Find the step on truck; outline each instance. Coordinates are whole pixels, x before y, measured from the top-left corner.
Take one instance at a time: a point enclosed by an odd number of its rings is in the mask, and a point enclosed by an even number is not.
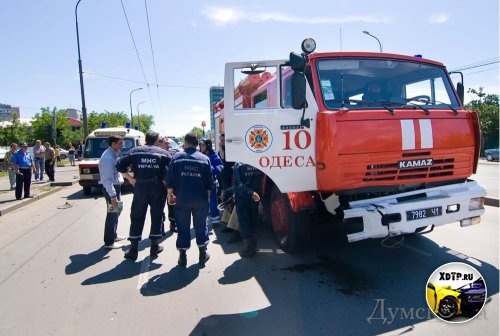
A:
[[[84,195],[90,195],[93,187],[100,187],[99,181],[100,179],[98,164],[101,156],[108,147],[108,138],[113,135],[124,137],[124,145],[121,151],[122,155],[126,154],[131,148],[145,144],[145,136],[143,132],[127,127],[104,127],[95,130],[90,134],[88,136],[85,141],[85,148],[82,161],[79,164],[79,184],[82,186]],[[126,179],[124,183],[129,183]]]
[[[284,250],[292,251],[300,247],[310,228],[311,221],[325,214],[346,224],[348,242],[415,233],[426,228],[459,222],[462,227],[479,223],[484,210],[485,190],[469,177],[476,172],[479,156],[480,132],[477,112],[463,109],[464,87],[462,82],[454,88],[448,72],[443,64],[417,56],[364,52],[314,52],[315,41],[307,38],[302,44],[302,53],[290,53],[289,60],[240,62],[225,64],[224,100],[216,105],[219,129],[225,133],[227,160],[251,164],[265,173],[262,185],[264,216],[271,223],[277,240]]]

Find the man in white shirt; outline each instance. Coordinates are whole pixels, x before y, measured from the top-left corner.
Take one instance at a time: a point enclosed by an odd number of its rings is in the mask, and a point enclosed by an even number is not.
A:
[[[103,187],[103,194],[106,200],[107,210],[107,214],[105,222],[104,237],[104,247],[107,249],[119,249],[124,245],[116,242],[126,239],[125,237],[121,237],[116,234],[119,216],[122,209],[118,209],[121,198],[121,185],[124,181],[121,173],[116,170],[116,163],[120,155],[121,148],[123,147],[124,142],[122,137],[114,136],[110,136],[108,140],[109,147],[105,150],[100,159],[99,164],[100,182]]]

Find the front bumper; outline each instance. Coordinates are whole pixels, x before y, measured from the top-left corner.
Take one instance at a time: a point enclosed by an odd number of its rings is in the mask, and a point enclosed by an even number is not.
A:
[[[344,211],[344,220],[355,218],[361,218],[363,223],[363,231],[347,235],[348,241],[352,242],[372,238],[380,238],[410,233],[414,233],[417,229],[431,225],[438,226],[460,221],[462,227],[480,222],[480,216],[485,212],[484,208],[473,210],[468,210],[472,198],[486,197],[486,191],[473,180],[462,183],[420,190],[360,201],[350,202],[350,209]],[[441,215],[433,217],[411,220],[407,220],[407,211],[441,207]]]

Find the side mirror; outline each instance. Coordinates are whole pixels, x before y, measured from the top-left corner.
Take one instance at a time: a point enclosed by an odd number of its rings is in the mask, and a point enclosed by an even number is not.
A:
[[[289,64],[291,68],[295,71],[303,71],[306,63],[306,60],[304,56],[293,52],[291,52],[290,55],[289,60]]]
[[[301,109],[305,107],[306,101],[306,79],[303,73],[295,72],[292,76],[291,84],[292,88],[292,107],[295,109]]]
[[[457,84],[457,92],[460,100],[463,106],[464,102],[464,87],[463,83],[459,82]]]

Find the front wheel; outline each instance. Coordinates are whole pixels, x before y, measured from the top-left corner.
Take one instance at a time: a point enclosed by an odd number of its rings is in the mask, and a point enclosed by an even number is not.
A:
[[[449,319],[453,317],[457,312],[457,304],[455,300],[449,297],[446,297],[440,301],[438,311],[438,315],[444,319]]]
[[[280,192],[276,185],[273,189],[271,196],[271,221],[274,235],[280,246],[283,250],[290,253],[299,250],[309,238],[310,226],[310,218],[305,213],[301,212],[296,213],[291,210],[290,203],[287,195]]]
[[[493,156],[491,154],[487,154],[486,157],[487,161],[493,161]]]

